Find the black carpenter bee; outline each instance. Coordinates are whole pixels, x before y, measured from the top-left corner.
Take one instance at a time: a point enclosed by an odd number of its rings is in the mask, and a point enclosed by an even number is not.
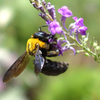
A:
[[[47,32],[41,31],[40,31],[36,32],[36,33],[32,35],[30,39],[28,39],[27,43],[26,50],[11,66],[7,71],[4,76],[3,78],[3,82],[8,82],[11,78],[16,77],[20,74],[22,73],[22,72],[26,67],[29,61],[30,57],[31,56],[35,56],[35,60],[33,61],[34,65],[35,65],[34,70],[37,76],[39,73],[40,72],[46,75],[54,75],[52,76],[58,75],[66,71],[68,67],[69,64],[67,63],[62,62],[58,62],[47,59],[45,58],[47,57],[51,57],[58,56],[59,52],[59,50],[56,50],[58,49],[53,46],[57,44],[57,41],[54,35],[50,34],[45,33]],[[49,39],[53,39],[54,37],[54,41],[53,42],[49,42]]]

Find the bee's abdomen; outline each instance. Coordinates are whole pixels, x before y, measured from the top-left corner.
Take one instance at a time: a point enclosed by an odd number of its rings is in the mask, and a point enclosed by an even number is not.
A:
[[[62,62],[52,61],[48,59],[47,58],[45,62],[42,70],[41,73],[48,75],[50,75],[55,76],[65,72],[68,68],[69,63]]]

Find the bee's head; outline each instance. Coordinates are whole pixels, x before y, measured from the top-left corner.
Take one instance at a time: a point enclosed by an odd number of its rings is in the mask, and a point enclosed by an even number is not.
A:
[[[45,48],[47,48],[47,44],[46,43],[41,41],[37,38],[31,38],[29,39],[28,39],[27,43],[26,50],[31,56],[35,56],[36,50],[37,52],[38,47],[43,48],[47,49]]]

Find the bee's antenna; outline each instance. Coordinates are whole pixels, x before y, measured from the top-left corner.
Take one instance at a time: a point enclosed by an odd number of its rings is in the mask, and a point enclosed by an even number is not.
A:
[[[48,25],[44,25],[40,27],[39,26],[39,31],[43,30],[40,28],[44,27],[48,27]]]

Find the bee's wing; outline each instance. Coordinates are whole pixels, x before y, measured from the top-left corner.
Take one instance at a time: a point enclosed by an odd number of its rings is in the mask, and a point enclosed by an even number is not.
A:
[[[38,47],[35,55],[34,65],[35,65],[34,69],[37,76],[39,73],[40,72],[41,72],[42,67],[43,69],[44,63],[44,58],[42,57],[42,53],[39,49],[39,45]]]
[[[3,78],[3,82],[8,82],[11,78],[16,77],[20,74],[21,74],[24,69],[25,69],[27,64],[28,64],[29,60],[29,58],[30,58],[28,53],[27,52],[26,50],[13,64],[7,71],[5,74]]]

